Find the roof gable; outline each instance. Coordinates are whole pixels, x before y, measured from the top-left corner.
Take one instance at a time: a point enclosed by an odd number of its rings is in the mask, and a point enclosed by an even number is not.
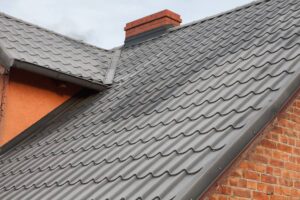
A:
[[[185,199],[198,198],[214,180],[276,114],[284,103],[300,87],[300,41],[299,37],[300,5],[299,0],[273,0],[254,3],[234,11],[173,30],[162,36],[134,46],[123,48],[119,60],[116,65],[115,82],[109,90],[81,99],[60,116],[36,131],[34,137],[28,138],[1,156],[1,188],[0,198],[5,199],[17,199],[21,196],[30,199],[86,199],[90,198],[113,199]]]

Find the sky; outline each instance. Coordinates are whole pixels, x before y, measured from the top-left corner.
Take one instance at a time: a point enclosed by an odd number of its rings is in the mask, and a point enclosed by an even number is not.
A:
[[[254,0],[164,0],[0,0],[0,11],[13,16],[52,30],[103,48],[110,49],[114,47],[122,45],[124,41],[124,27],[126,23],[159,11],[165,9],[169,9],[181,15],[184,24],[220,13],[221,12],[232,9],[251,2]]]

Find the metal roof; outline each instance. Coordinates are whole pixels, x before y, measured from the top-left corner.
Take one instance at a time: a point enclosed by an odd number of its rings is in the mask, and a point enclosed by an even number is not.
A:
[[[113,51],[105,50],[67,37],[15,18],[0,12],[0,57],[5,67],[17,67],[63,80],[72,82],[81,85],[93,88],[102,88],[98,86],[106,84],[105,79],[106,75],[110,69],[111,61],[113,55]]]
[[[114,83],[110,89],[85,97],[74,97],[71,104],[65,104],[65,108],[52,120],[47,119],[42,126],[36,123],[36,130],[31,132],[27,138],[1,156],[0,199],[106,199],[111,200],[118,199],[174,199],[178,200],[197,199],[229,165],[247,145],[278,112],[288,99],[293,95],[300,85],[300,0],[267,0],[253,3],[226,13],[171,30],[166,34],[134,46],[121,48],[120,57],[116,63]]]

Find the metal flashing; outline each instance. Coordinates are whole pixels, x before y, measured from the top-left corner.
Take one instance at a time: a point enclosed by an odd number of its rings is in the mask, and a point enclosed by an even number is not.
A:
[[[114,53],[110,67],[108,70],[106,74],[106,76],[104,80],[104,84],[111,85],[113,82],[116,68],[121,54],[121,49],[116,49]]]

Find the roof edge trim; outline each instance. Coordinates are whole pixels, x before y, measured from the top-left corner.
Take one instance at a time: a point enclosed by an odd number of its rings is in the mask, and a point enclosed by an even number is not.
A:
[[[59,80],[68,82],[91,89],[95,90],[100,91],[108,87],[104,85],[104,84],[92,82],[84,79],[63,73],[50,69],[42,67],[41,66],[26,62],[27,61],[14,60],[13,66],[12,67],[21,69],[35,73],[42,75]]]
[[[264,129],[277,115],[284,107],[295,94],[299,91],[300,87],[300,72],[295,72],[294,76],[291,80],[282,91],[274,96],[270,96],[270,106],[266,107],[260,114],[249,120],[253,122],[247,126],[243,128],[244,130],[240,137],[232,144],[227,147],[224,151],[215,161],[205,172],[200,172],[200,175],[196,177],[190,186],[186,188],[179,192],[180,196],[175,197],[174,200],[198,199],[202,197],[205,193],[215,182],[230,166],[236,159],[248,146]]]
[[[113,82],[114,78],[117,65],[120,58],[121,53],[121,49],[116,49],[113,55],[110,67],[107,72],[105,78],[103,82],[104,84],[111,85]]]

